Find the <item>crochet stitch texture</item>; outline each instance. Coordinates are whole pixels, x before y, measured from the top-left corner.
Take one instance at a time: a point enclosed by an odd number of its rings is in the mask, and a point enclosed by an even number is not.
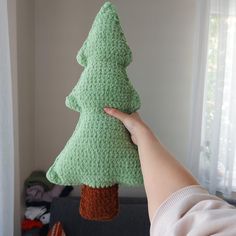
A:
[[[104,112],[103,108],[107,106],[117,108],[124,112],[131,113],[139,109],[140,105],[140,99],[138,94],[133,87],[127,76],[126,67],[132,62],[132,54],[124,36],[115,7],[110,2],[106,2],[102,7],[96,17],[86,40],[76,56],[78,63],[82,65],[84,69],[78,82],[70,93],[66,98],[66,106],[80,113],[79,121],[72,135],[61,152],[47,172],[47,177],[51,182],[61,185],[75,185],[84,184],[95,188],[111,186],[115,184],[136,185],[141,185],[143,181],[137,149],[137,146],[132,143],[130,135],[122,123],[118,120],[108,115]]]

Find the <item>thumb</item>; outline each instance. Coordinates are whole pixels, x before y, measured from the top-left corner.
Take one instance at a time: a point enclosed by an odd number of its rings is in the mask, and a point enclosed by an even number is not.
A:
[[[116,118],[122,122],[123,123],[125,123],[125,121],[129,116],[129,115],[125,113],[118,110],[118,109],[107,107],[105,107],[104,110],[106,113]]]
[[[121,121],[126,128],[127,128],[130,133],[133,133],[134,122],[135,120],[133,116],[126,113],[122,112],[119,110],[118,109],[105,107],[104,110],[106,113],[116,118]]]

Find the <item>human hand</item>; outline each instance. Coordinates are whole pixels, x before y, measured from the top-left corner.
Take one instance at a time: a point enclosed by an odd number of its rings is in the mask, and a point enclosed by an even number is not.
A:
[[[124,113],[117,109],[108,107],[105,107],[104,110],[106,113],[120,120],[131,134],[131,138],[134,143],[134,144],[139,145],[139,144],[141,140],[145,133],[146,134],[151,133],[150,129],[148,127],[141,118],[137,112],[130,114]]]

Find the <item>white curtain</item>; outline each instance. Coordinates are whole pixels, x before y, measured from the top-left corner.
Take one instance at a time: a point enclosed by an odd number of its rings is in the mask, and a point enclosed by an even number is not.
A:
[[[189,164],[192,171],[199,181],[203,185],[213,194],[221,194],[226,198],[232,199],[235,198],[236,186],[236,0],[205,0],[199,2],[197,24],[195,64],[194,77],[194,85],[193,89],[194,93],[192,119],[191,141],[189,157]]]
[[[12,80],[10,58],[9,35],[8,21],[7,0],[0,0],[0,236],[12,236],[14,232],[14,187],[14,149],[13,126],[13,117],[12,94]]]

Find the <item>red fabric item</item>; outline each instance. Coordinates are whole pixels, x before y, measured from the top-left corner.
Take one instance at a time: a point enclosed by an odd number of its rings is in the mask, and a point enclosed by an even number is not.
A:
[[[54,225],[50,230],[47,235],[48,236],[66,236],[64,231],[62,227],[62,224],[59,222],[55,223]]]
[[[37,220],[24,219],[22,222],[21,226],[22,230],[27,231],[25,230],[29,230],[33,228],[39,228],[43,227],[43,225],[41,221]]]

